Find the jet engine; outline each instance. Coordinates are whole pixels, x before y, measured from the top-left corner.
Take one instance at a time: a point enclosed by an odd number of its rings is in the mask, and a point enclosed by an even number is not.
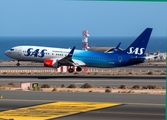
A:
[[[51,59],[48,59],[44,60],[44,65],[45,67],[49,67],[58,68],[60,65],[58,61],[58,60]]]

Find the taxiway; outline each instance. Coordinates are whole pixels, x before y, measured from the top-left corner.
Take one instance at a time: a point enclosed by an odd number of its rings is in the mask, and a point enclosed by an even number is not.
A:
[[[38,119],[39,120],[44,120],[48,118],[52,120],[81,120],[88,119],[95,120],[99,120],[103,119],[108,120],[114,119],[115,120],[126,120],[124,119],[131,120],[161,120],[165,119],[165,95],[159,95],[137,94],[128,94],[96,93],[78,93],[50,92],[40,92],[18,91],[0,91],[0,93],[4,95],[4,98],[0,100],[1,105],[0,112],[1,119],[5,120],[11,118],[18,120],[24,119],[27,120],[29,119],[34,120]]]

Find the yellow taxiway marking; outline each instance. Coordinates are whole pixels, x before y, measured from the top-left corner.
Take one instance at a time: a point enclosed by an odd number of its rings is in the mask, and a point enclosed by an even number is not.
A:
[[[109,103],[91,102],[69,102],[60,101],[56,102],[50,103],[45,104],[28,107],[15,109],[16,110],[11,110],[0,112],[0,120],[7,120],[11,119],[18,120],[43,120],[56,118],[65,116],[79,113],[83,112],[87,112],[92,110],[103,109],[101,108],[111,107],[119,105],[122,105],[119,103]]]

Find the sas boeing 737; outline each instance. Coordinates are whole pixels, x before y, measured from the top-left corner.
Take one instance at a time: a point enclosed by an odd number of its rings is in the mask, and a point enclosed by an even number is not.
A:
[[[75,46],[71,49],[57,48],[52,47],[32,46],[18,46],[14,47],[9,50],[5,51],[5,55],[6,55],[11,58],[16,60],[19,62],[15,65],[19,66],[20,65],[19,61],[30,61],[43,62],[45,67],[50,67],[57,68],[61,66],[70,66],[68,72],[72,73],[74,70],[71,66],[76,66],[76,71],[82,71],[82,66],[95,67],[108,68],[119,67],[137,64],[142,63],[144,62],[146,58],[144,55],[152,30],[152,28],[146,28],[136,39],[127,49],[121,51],[117,51],[121,43],[118,44],[118,45],[113,51],[107,52],[88,51],[84,50],[77,50],[76,51]]]

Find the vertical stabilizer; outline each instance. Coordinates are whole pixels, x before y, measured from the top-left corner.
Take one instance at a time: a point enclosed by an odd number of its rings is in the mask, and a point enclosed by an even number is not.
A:
[[[152,30],[152,28],[146,28],[136,39],[127,49],[123,51],[125,54],[129,54],[137,56],[144,56],[145,51],[147,47],[148,41],[149,41]]]

